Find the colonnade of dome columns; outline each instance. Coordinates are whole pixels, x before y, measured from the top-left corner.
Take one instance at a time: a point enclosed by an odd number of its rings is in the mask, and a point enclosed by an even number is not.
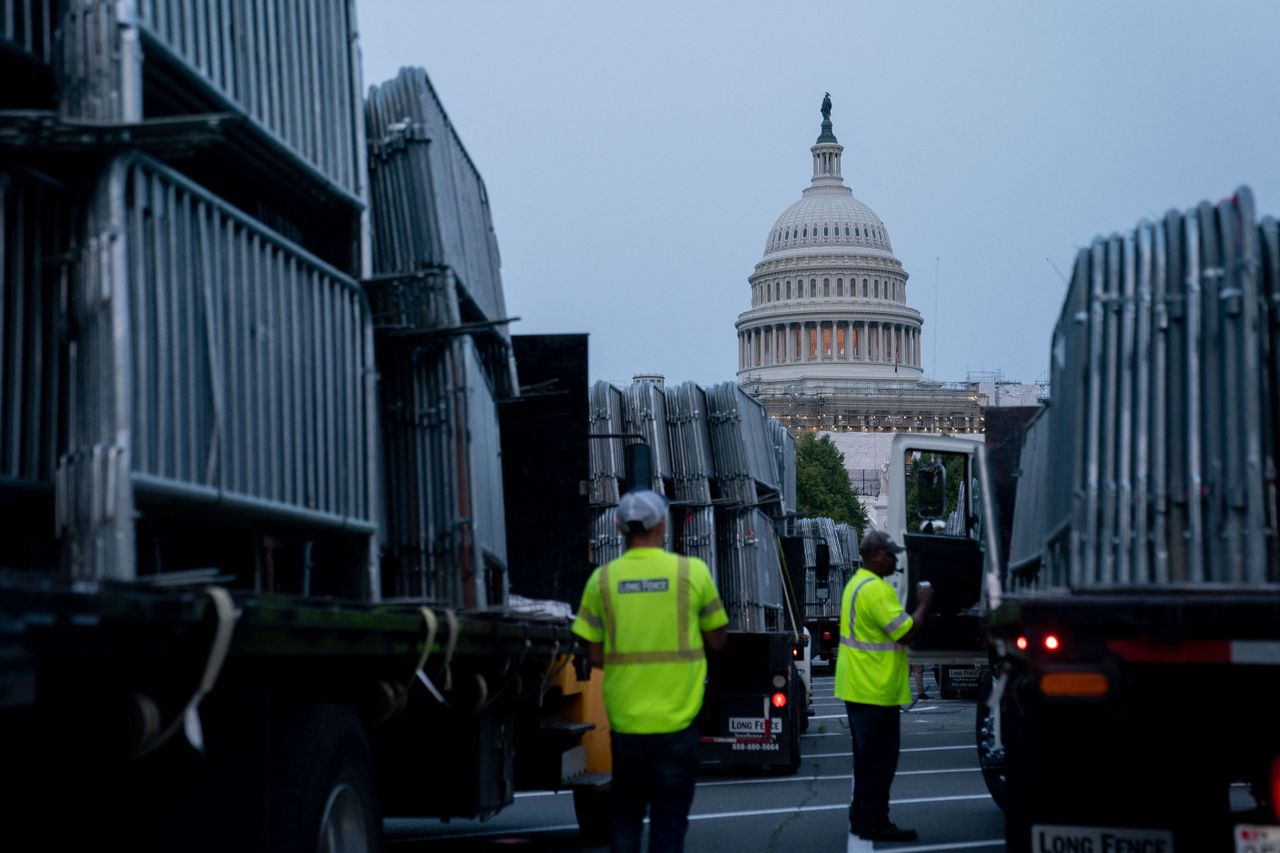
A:
[[[850,320],[816,320],[759,325],[739,331],[739,370],[776,365],[818,362],[900,364],[913,367],[920,367],[920,330],[909,324]]]

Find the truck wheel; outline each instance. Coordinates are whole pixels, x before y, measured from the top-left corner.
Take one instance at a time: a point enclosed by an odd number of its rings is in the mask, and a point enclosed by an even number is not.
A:
[[[279,750],[272,794],[271,850],[281,853],[373,853],[381,849],[381,816],[378,806],[371,754],[361,724],[350,710],[333,704],[302,707],[280,728],[285,738]]]
[[[980,765],[986,786],[993,800],[998,807],[1005,811],[1007,803],[1007,787],[1003,745],[998,751],[995,747],[995,727],[1001,712],[998,707],[993,713],[988,704],[993,691],[993,680],[991,667],[986,667],[980,679],[975,717],[976,739]]]
[[[573,790],[573,798],[575,815],[582,838],[589,843],[596,844],[607,843],[610,836],[612,813],[612,797],[610,788],[605,787],[578,787]]]

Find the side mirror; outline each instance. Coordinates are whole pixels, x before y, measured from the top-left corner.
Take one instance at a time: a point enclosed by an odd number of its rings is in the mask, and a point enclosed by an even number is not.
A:
[[[627,445],[624,449],[625,478],[627,482],[627,491],[652,488],[652,463],[651,450],[648,444],[642,441],[638,441]]]
[[[819,589],[827,589],[829,586],[830,574],[830,550],[827,542],[820,542],[816,544],[815,555],[815,580],[816,584]]]

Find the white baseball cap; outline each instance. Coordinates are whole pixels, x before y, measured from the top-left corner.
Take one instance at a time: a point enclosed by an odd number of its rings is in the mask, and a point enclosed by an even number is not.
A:
[[[667,502],[661,495],[651,490],[634,490],[622,496],[618,506],[617,514],[619,526],[625,530],[637,522],[645,531],[651,530],[666,518]]]

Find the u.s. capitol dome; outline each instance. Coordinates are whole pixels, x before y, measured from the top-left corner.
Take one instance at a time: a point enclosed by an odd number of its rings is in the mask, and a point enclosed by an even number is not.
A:
[[[821,134],[811,149],[814,174],[799,198],[782,212],[766,236],[764,254],[749,279],[752,307],[740,314],[736,323],[739,344],[738,379],[740,384],[760,396],[831,393],[885,380],[914,381],[921,378],[921,314],[906,303],[908,274],[895,256],[886,226],[868,205],[856,198],[843,179],[841,165],[843,150],[832,130],[829,98],[824,101]]]

